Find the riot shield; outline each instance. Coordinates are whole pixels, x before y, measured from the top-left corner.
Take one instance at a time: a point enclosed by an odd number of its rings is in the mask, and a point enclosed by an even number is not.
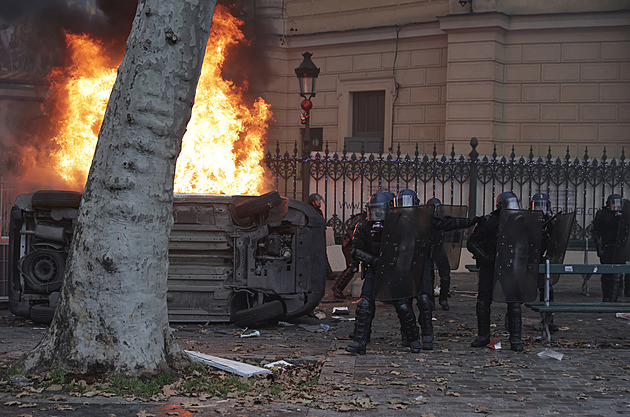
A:
[[[562,264],[563,262],[570,235],[571,230],[575,217],[575,212],[564,214],[558,214],[553,221],[553,225],[546,253],[546,258],[549,259],[551,264]],[[551,274],[550,277],[552,286],[558,282],[560,274]]]
[[[516,210],[509,210],[503,209],[500,214],[497,238],[497,249],[495,263],[493,300],[504,302],[525,302],[535,300],[538,294],[537,289],[538,267],[540,259],[540,252],[543,217],[542,211]]]
[[[621,218],[619,223],[613,258],[613,263],[618,264],[622,264],[630,261],[630,201],[623,200]]]
[[[446,269],[455,270],[459,268],[459,264],[463,237],[465,229],[456,229],[458,230],[444,231],[434,230],[433,253],[434,268],[439,270]],[[437,215],[444,216],[467,218],[467,206],[445,205],[439,205],[436,209]]]
[[[376,270],[375,299],[385,301],[413,297],[418,293],[421,287],[423,272],[423,262],[430,248],[432,228],[433,206],[416,206],[390,209],[385,218],[379,257]]]

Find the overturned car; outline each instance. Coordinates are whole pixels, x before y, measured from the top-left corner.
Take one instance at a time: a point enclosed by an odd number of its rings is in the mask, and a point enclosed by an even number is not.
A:
[[[259,196],[189,195],[175,195],[173,207],[174,222],[169,242],[168,309],[170,322],[234,322],[243,326],[254,326],[270,321],[291,319],[311,312],[321,301],[325,288],[325,224],[320,215],[307,204],[282,198],[276,191]],[[44,190],[18,196],[11,212],[9,244],[9,302],[11,313],[47,324],[52,320],[62,285],[67,255],[78,215],[81,193],[66,191]]]

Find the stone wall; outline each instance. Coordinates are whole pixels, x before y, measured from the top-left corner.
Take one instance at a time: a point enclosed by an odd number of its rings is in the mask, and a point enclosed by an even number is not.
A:
[[[385,151],[400,146],[403,152],[431,153],[436,143],[438,153],[467,150],[470,137],[477,136],[481,153],[491,153],[495,146],[499,154],[509,154],[514,146],[516,155],[528,155],[531,146],[535,155],[546,155],[550,147],[554,155],[564,154],[568,146],[572,155],[583,154],[587,146],[590,154],[600,154],[605,146],[609,155],[619,156],[623,146],[630,143],[630,1],[612,0],[597,2],[555,2],[553,7],[532,0],[526,8],[521,1],[474,0],[472,13],[456,1],[332,1],[292,0],[277,8],[283,17],[283,34],[269,38],[273,84],[263,95],[271,102],[277,120],[270,138],[291,151],[299,135],[301,109],[294,69],[302,61],[301,52],[312,51],[314,63],[321,68],[310,126],[323,129],[323,137],[330,150],[342,150],[344,137],[351,135],[351,95],[355,91],[382,90],[386,93],[385,130]]]

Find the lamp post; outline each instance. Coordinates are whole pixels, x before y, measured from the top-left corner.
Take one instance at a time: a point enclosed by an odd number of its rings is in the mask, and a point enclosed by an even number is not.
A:
[[[316,80],[320,71],[311,60],[312,53],[308,52],[304,52],[302,62],[295,70],[299,83],[300,91],[300,95],[303,99],[301,105],[303,112],[301,116],[301,123],[304,124],[304,135],[302,143],[302,154],[303,158],[302,165],[302,200],[306,202],[309,195],[309,172],[308,159],[310,155],[311,142],[310,139],[310,111],[312,108],[311,98],[316,94],[315,90]]]

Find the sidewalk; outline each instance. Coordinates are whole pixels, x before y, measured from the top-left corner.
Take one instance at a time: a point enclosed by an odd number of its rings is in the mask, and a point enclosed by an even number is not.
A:
[[[283,398],[276,401],[257,401],[250,398],[200,398],[172,397],[162,402],[129,401],[118,397],[75,397],[64,395],[63,401],[51,400],[52,395],[18,397],[0,390],[0,414],[4,416],[141,416],[281,416],[290,415],[313,416],[387,416],[570,415],[630,414],[630,320],[615,317],[615,314],[563,313],[556,315],[555,322],[563,329],[556,333],[550,348],[565,355],[560,361],[537,356],[546,347],[534,339],[540,338],[539,315],[523,307],[525,352],[511,352],[504,325],[505,304],[494,303],[492,307],[493,336],[501,339],[503,349],[471,348],[470,343],[476,334],[475,301],[476,275],[471,273],[453,273],[451,310],[446,312],[439,309],[434,312],[435,350],[413,354],[401,345],[398,321],[393,306],[378,302],[371,343],[365,356],[348,355],[343,348],[351,341],[336,338],[346,338],[352,333],[353,323],[332,318],[332,307],[348,306],[353,318],[356,299],[339,302],[331,297],[330,288],[317,310],[326,314],[325,318],[306,317],[294,322],[294,326],[272,326],[260,328],[260,337],[240,338],[237,334],[242,330],[232,325],[175,326],[175,334],[183,348],[239,361],[251,359],[267,362],[283,359],[288,362],[309,363],[324,361],[318,383],[309,398]],[[29,322],[9,318],[6,310],[0,313],[0,363],[6,363],[35,345],[45,331]],[[581,296],[581,276],[563,275],[555,288],[557,301],[601,301],[599,275],[590,280],[590,297]],[[313,332],[322,323],[332,327],[324,332]],[[21,408],[14,402],[36,404],[28,408]],[[70,406],[72,411],[60,410],[59,403]]]

